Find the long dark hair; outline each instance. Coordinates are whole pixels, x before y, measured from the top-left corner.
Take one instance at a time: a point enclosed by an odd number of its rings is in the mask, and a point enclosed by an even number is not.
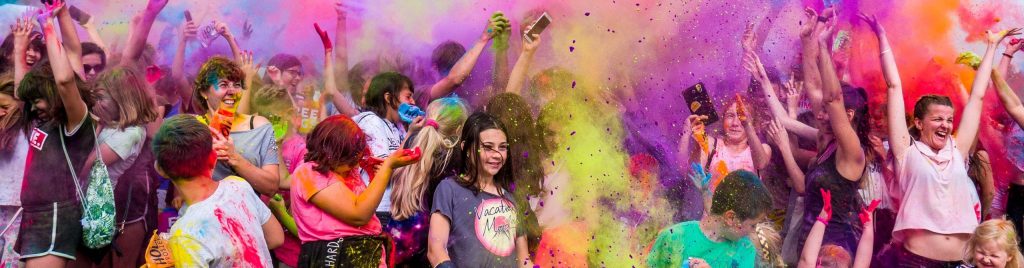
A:
[[[460,185],[469,189],[476,193],[481,190],[477,185],[479,179],[478,174],[482,160],[480,159],[481,141],[480,135],[483,131],[494,129],[507,133],[504,125],[494,117],[485,113],[477,112],[469,116],[464,126],[460,140],[462,141],[461,148],[457,149],[458,153],[453,155],[456,159],[456,174],[459,174],[457,181]],[[514,174],[515,170],[510,167],[506,161],[497,174],[494,175],[493,181],[495,185],[501,189],[500,195],[505,197],[505,192],[510,192],[512,189]],[[510,144],[510,148],[515,145]]]
[[[14,38],[13,33],[9,33],[0,46],[0,73],[5,73],[9,71],[13,71],[13,67],[14,63],[11,59],[14,52]],[[41,37],[41,33],[37,31],[33,31],[30,35],[30,41],[28,49],[36,51],[40,53],[40,59],[35,63],[37,64],[48,57],[47,56],[45,45]]]
[[[57,123],[62,124],[68,121],[64,105],[61,99],[53,73],[48,59],[34,65],[21,81],[17,89],[18,98],[24,102],[22,109],[24,114],[27,118],[28,122],[41,123]],[[50,118],[50,122],[35,122],[39,120],[31,110],[36,99],[42,99],[47,101]],[[92,107],[94,103],[92,96],[86,83],[79,77],[76,74],[74,78],[78,86],[79,94],[88,107]]]
[[[366,97],[365,108],[382,118],[386,116],[389,108],[393,109],[397,109],[400,103],[398,99],[399,95],[403,88],[403,85],[407,85],[410,91],[414,92],[412,79],[402,74],[395,72],[386,72],[374,76],[369,87]],[[385,98],[386,93],[391,95],[390,101]]]

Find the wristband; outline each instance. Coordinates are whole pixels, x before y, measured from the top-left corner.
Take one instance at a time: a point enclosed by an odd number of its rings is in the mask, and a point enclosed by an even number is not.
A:
[[[822,16],[818,16],[817,20],[820,22],[828,22],[829,20],[829,18]]]
[[[455,268],[454,264],[449,260],[446,260],[434,267],[437,268]]]
[[[817,220],[818,221],[822,223],[826,226],[828,225],[829,220],[821,217],[818,217]]]
[[[1011,58],[1013,58],[1013,57],[1012,55],[1007,53],[1003,53],[1004,56]]]

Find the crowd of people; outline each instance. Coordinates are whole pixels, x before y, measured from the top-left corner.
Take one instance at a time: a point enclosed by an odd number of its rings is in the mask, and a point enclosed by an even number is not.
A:
[[[544,37],[530,32],[536,13],[516,23],[499,11],[490,15],[470,49],[452,40],[438,45],[432,53],[433,74],[426,79],[376,59],[349,64],[346,33],[347,11],[344,1],[336,3],[335,35],[314,26],[323,43],[323,70],[314,70],[294,55],[278,53],[265,63],[239,45],[227,23],[215,23],[212,29],[230,45],[230,56],[209,56],[197,71],[185,70],[186,43],[198,41],[199,26],[185,15],[171,65],[164,65],[146,37],[168,0],[152,0],[133,18],[125,48],[117,50],[105,45],[87,13],[61,0],[54,0],[16,20],[0,49],[0,182],[0,254],[2,267],[567,267],[603,264],[559,249],[583,242],[554,239],[552,233],[599,224],[570,216],[572,191],[601,191],[599,184],[590,189],[572,189],[563,158],[554,157],[569,133],[561,124],[574,118],[558,111],[575,99],[598,99],[611,104],[614,97],[556,90],[552,81],[573,81],[571,72],[558,68],[531,72],[531,63]],[[1000,132],[983,122],[983,97],[992,86],[1017,127],[1024,126],[1024,104],[1006,80],[1009,64],[1024,42],[1007,41],[1021,29],[986,32],[986,50],[977,65],[973,83],[958,96],[926,95],[917,100],[907,115],[898,65],[884,27],[872,14],[858,17],[875,35],[887,91],[885,106],[869,108],[869,92],[847,81],[842,57],[834,57],[836,9],[806,9],[800,32],[801,54],[791,81],[781,81],[761,63],[752,27],[742,37],[743,66],[751,75],[750,91],[729,99],[721,111],[721,124],[711,124],[707,115],[689,114],[679,146],[680,163],[668,163],[686,168],[703,208],[698,219],[675,218],[677,225],[661,224],[668,217],[633,207],[619,218],[634,223],[630,243],[649,267],[1024,267],[1020,235],[1024,220],[1023,183],[1012,185],[1001,211],[988,153],[978,141],[981,132]],[[484,105],[473,105],[454,93],[467,79],[488,45],[504,59],[511,36],[520,37],[519,56],[510,69],[506,60],[495,60],[491,85],[477,91],[486,96]],[[627,196],[637,204],[657,206],[657,171],[663,160],[639,153],[627,159],[636,190]],[[301,87],[310,76],[321,76],[316,87]],[[89,34],[89,43],[78,37],[79,26]],[[952,98],[966,103],[957,112]]]

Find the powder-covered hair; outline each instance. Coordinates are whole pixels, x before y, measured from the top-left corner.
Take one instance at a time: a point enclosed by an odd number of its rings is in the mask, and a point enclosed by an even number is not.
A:
[[[1015,228],[1012,222],[1004,219],[992,219],[981,223],[975,230],[967,244],[963,256],[964,261],[971,264],[976,264],[974,257],[974,252],[980,243],[990,241],[994,241],[1005,250],[1009,258],[1006,267],[1021,267],[1023,257],[1020,248]]]
[[[204,124],[198,121],[193,115],[180,114],[166,119],[152,139],[152,148],[157,167],[167,176],[172,179],[185,179],[200,176],[210,176],[216,162],[216,156],[212,148],[212,138],[209,128]]]
[[[355,167],[367,151],[367,136],[350,117],[342,115],[336,115],[327,118],[315,126],[307,138],[305,161],[317,164],[314,170],[323,175],[338,167],[345,165]]]
[[[222,56],[214,56],[207,60],[201,67],[194,81],[193,97],[194,101],[195,109],[204,113],[208,112],[209,106],[206,98],[201,94],[207,91],[221,79],[224,79],[240,83],[244,83],[244,72],[238,64]],[[242,87],[246,89],[248,85],[243,84]]]
[[[437,128],[426,126],[419,131],[413,142],[413,147],[420,147],[425,157],[420,161],[397,170],[391,196],[392,200],[391,213],[396,220],[404,220],[429,207],[430,200],[426,199],[428,187],[432,185],[435,179],[440,179],[446,169],[450,168],[448,159],[459,141],[459,137],[463,124],[468,117],[470,110],[464,101],[453,96],[432,101],[427,107],[427,119],[437,121]]]
[[[99,118],[103,125],[121,129],[126,127],[142,125],[152,122],[157,119],[158,115],[152,96],[153,91],[140,73],[134,69],[122,66],[118,66],[101,72],[92,82],[93,92],[97,99],[102,97],[111,98],[116,105],[118,110],[116,118]]]
[[[832,244],[828,244],[821,247],[818,257],[818,267],[829,268],[849,268],[852,264],[852,258],[849,252],[840,246]]]

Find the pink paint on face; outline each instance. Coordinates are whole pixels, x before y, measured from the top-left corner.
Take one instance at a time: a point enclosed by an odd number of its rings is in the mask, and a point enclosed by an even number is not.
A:
[[[262,266],[263,264],[254,238],[243,228],[241,223],[236,219],[230,217],[226,217],[221,209],[217,208],[214,213],[222,227],[222,231],[229,235],[232,244],[239,248],[241,256],[237,256],[245,263],[252,267]],[[249,214],[246,209],[246,214]]]

